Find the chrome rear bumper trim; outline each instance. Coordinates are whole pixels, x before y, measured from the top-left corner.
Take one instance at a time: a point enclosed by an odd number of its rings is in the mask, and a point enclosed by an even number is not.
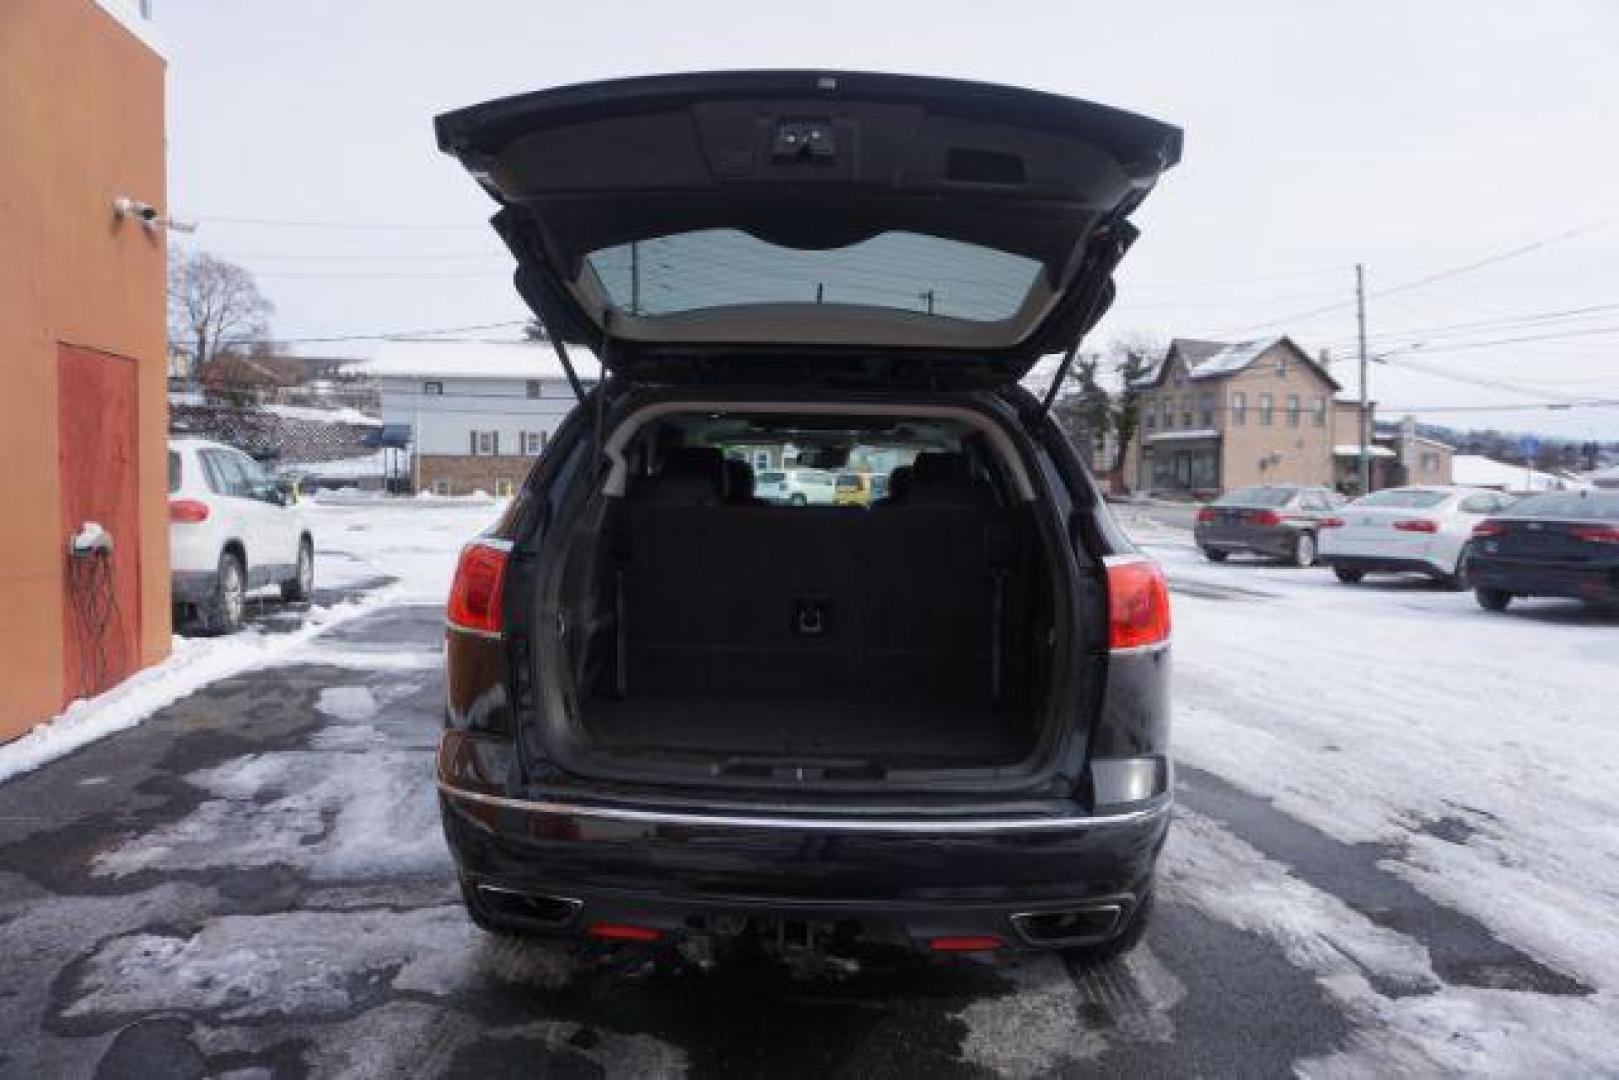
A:
[[[885,833],[974,834],[1071,829],[1082,830],[1138,824],[1166,814],[1172,804],[1169,798],[1138,811],[1088,817],[876,818],[805,817],[676,812],[522,799],[474,792],[455,787],[440,780],[437,785],[442,794],[451,799],[517,811],[665,825],[761,829],[777,828],[799,831]]]

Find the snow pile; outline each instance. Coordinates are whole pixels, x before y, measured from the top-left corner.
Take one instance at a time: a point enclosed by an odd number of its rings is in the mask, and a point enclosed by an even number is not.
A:
[[[252,628],[228,637],[208,639],[174,638],[172,655],[95,698],[74,702],[61,714],[0,748],[0,782],[38,767],[98,739],[137,725],[152,713],[221,678],[299,654],[310,641],[328,629],[383,605],[406,603],[443,603],[461,545],[495,521],[502,503],[459,499],[454,506],[418,505],[414,499],[379,504],[372,500],[358,508],[306,504],[317,546],[317,588],[385,581],[395,582],[354,601],[310,608],[301,626],[289,633],[264,633]],[[409,667],[423,667],[419,658],[411,657]]]
[[[379,427],[383,424],[379,418],[365,413],[351,407],[343,407],[334,409],[314,407],[272,404],[261,406],[264,410],[287,419],[318,423],[345,424],[355,426]]]
[[[313,637],[370,609],[383,598],[379,597],[311,610],[304,626],[289,634],[266,634],[251,629],[227,638],[205,639],[173,638],[173,651],[165,661],[141,671],[97,697],[75,701],[64,712],[0,748],[0,782],[33,769],[103,737],[139,725],[148,715],[215,681],[262,664],[299,646]]]

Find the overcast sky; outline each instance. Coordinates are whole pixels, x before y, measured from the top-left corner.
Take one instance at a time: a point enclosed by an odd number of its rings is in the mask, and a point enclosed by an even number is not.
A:
[[[1121,332],[1237,340],[1286,331],[1313,353],[1330,348],[1336,377],[1353,389],[1353,264],[1367,264],[1373,352],[1407,348],[1373,369],[1372,396],[1389,410],[1419,405],[1431,421],[1619,439],[1619,407],[1492,413],[1442,411],[1465,406],[1619,397],[1619,3],[1609,1],[1212,3],[957,2],[679,3],[374,0],[160,0],[155,17],[169,50],[170,208],[201,227],[182,241],[248,265],[278,309],[275,334],[289,340],[498,323],[527,315],[509,284],[509,259],[484,223],[493,206],[432,142],[433,114],[500,95],[603,77],[715,68],[792,67],[887,70],[986,79],[1073,95],[1145,113],[1185,128],[1185,156],[1135,217],[1144,234],[1120,273],[1120,302],[1090,340],[1097,347]],[[369,343],[299,343],[306,354],[365,355]],[[1400,287],[1542,242],[1543,246],[1420,286]],[[1482,387],[1401,367],[1414,362],[1504,387]]]

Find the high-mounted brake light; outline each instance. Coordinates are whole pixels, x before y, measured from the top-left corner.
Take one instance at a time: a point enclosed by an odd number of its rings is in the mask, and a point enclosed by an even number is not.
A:
[[[1426,533],[1438,533],[1438,524],[1432,520],[1422,519],[1398,520],[1392,526],[1396,531]]]
[[[597,939],[613,941],[656,942],[661,938],[661,932],[653,928],[624,924],[597,922],[589,925],[585,931],[586,935]]]
[[[1141,556],[1110,557],[1106,565],[1109,596],[1109,648],[1115,651],[1159,644],[1169,639],[1171,624],[1167,582],[1161,569],[1156,563]]]
[[[503,628],[502,594],[510,544],[499,540],[480,539],[468,543],[462,550],[450,591],[447,607],[447,621],[455,628],[483,635],[499,635]]]
[[[1206,507],[1198,509],[1195,522],[1205,524],[1212,522],[1215,518],[1215,512],[1212,508]]]
[[[193,499],[176,499],[169,502],[169,516],[171,523],[199,523],[204,521],[209,517],[210,509],[206,503]]]
[[[1610,544],[1619,544],[1619,526],[1607,525],[1597,526],[1579,526],[1570,530],[1570,535],[1576,539],[1587,542]]]
[[[1486,521],[1475,525],[1472,531],[1472,536],[1478,538],[1499,536],[1506,532],[1505,524],[1495,521]]]

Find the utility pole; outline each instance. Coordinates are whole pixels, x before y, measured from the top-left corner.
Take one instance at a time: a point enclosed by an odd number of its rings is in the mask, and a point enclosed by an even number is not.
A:
[[[1355,267],[1358,338],[1359,382],[1359,483],[1361,495],[1370,494],[1370,458],[1369,453],[1370,423],[1368,401],[1368,357],[1366,345],[1366,326],[1364,272],[1363,264],[1357,263]]]

